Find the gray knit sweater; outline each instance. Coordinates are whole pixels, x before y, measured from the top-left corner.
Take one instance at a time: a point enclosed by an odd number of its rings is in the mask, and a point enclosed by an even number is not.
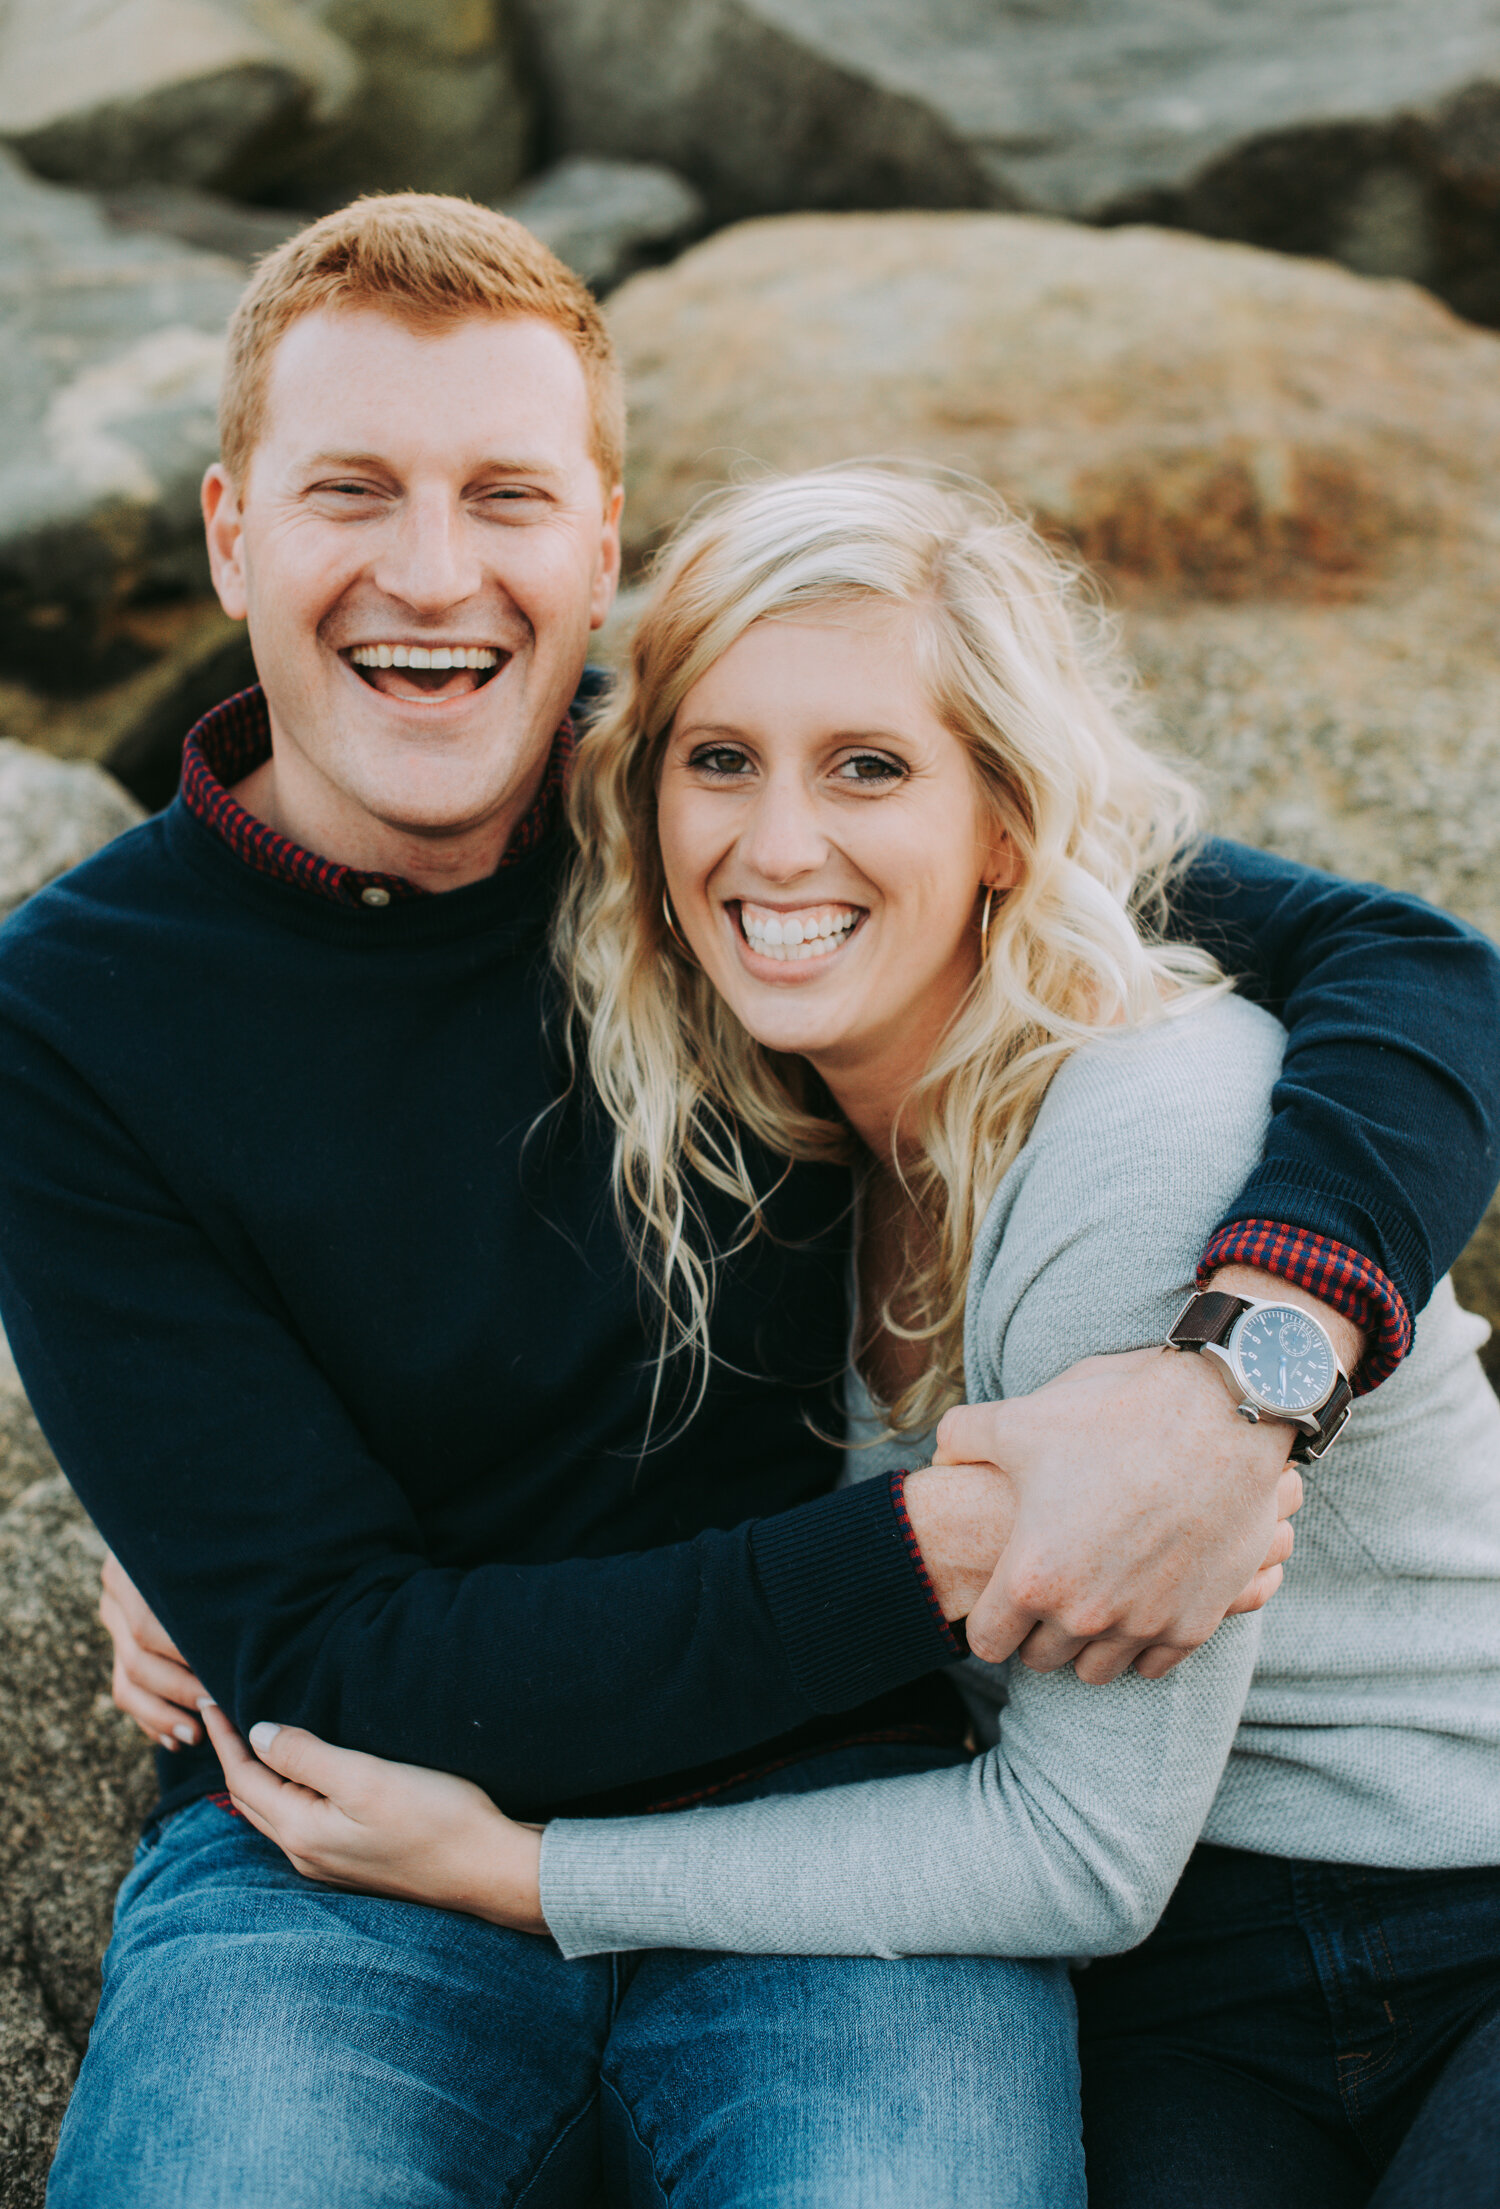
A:
[[[1309,1476],[1286,1583],[1263,1615],[1230,1621],[1165,1680],[1085,1687],[1072,1675],[966,1663],[962,1682],[989,1749],[966,1765],[918,1776],[647,1818],[552,1823],[542,1851],[542,1906],[565,1954],[655,1945],[750,1952],[1095,1955],[1134,1946],[1154,1925],[1197,1838],[1268,1853],[1386,1866],[1500,1865],[1500,1408],[1473,1355],[1488,1332],[1442,1282],[1420,1319],[1414,1351]],[[1192,1284],[1197,1253],[1259,1153],[1284,1039],[1277,1024],[1239,998],[1229,997],[1140,1031],[1112,1036],[1074,1055],[1054,1079],[1027,1144],[988,1207],[974,1256],[966,1324],[966,1377],[973,1401],[1033,1390],[1080,1357],[1159,1342]]]

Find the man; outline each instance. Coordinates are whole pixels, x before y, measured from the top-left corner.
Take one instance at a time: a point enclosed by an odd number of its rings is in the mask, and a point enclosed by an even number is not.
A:
[[[717,1369],[702,1407],[651,1406],[654,1349],[608,1189],[608,1139],[560,1048],[544,935],[564,846],[556,811],[589,632],[605,618],[619,565],[621,402],[608,336],[586,292],[518,227],[457,202],[369,201],[315,225],[260,268],[237,315],[205,523],[219,596],[250,628],[264,684],[195,732],[177,805],[30,904],[0,946],[0,1303],[31,1397],[78,1492],[185,1658],[243,1724],[269,1712],[346,1744],[473,1776],[513,1810],[636,1807],[820,1760],[838,1778],[962,1752],[940,1679],[965,1614],[975,1646],[1108,1676],[1136,1656],[1157,1669],[1207,1634],[1272,1546],[1286,1429],[1240,1427],[1224,1392],[1188,1358],[954,1418],[949,1451],[995,1458],[829,1494],[838,1460],[808,1426],[844,1356],[844,1184],[808,1168],[767,1193],[770,1235],[725,1273],[716,1310]],[[793,2169],[804,2201],[862,2199],[851,2142],[878,2139],[891,2198],[967,2199],[1005,2148],[997,2056],[1016,2023],[1004,1966],[755,1968],[694,2007],[692,1960],[613,1979],[464,1920],[304,1887],[212,1799],[212,1761],[181,1750],[123,1901],[98,2026],[53,2175],[56,2204],[584,2200],[598,2175],[693,2200],[758,2199]],[[1470,932],[1415,907],[1246,859],[1240,877],[1199,869],[1195,910],[1278,1002],[1303,989],[1269,1161],[1206,1257],[1271,1261],[1293,1296],[1315,1286],[1343,1361],[1378,1379],[1485,1198],[1497,967]],[[1377,1045],[1346,1005],[1377,976],[1388,1015]],[[925,2095],[936,2032],[953,2089],[936,2121]]]

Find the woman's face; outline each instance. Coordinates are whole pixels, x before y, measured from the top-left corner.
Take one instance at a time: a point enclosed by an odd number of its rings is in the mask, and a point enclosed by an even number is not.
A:
[[[674,720],[659,781],[658,826],[667,885],[680,928],[710,978],[750,1033],[766,1047],[807,1056],[836,1090],[863,1071],[916,1079],[972,981],[980,957],[977,917],[983,884],[1013,879],[1011,848],[995,831],[964,746],[938,719],[918,677],[915,612],[884,604],[765,620],[753,625],[688,692]]]

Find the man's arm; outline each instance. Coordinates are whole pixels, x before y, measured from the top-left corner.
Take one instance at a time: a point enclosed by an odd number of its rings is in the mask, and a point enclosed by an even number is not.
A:
[[[1175,899],[1173,934],[1213,950],[1247,996],[1273,1013],[1289,1033],[1263,1156],[1209,1237],[1199,1278],[1216,1266],[1246,1262],[1317,1296],[1364,1331],[1368,1344],[1357,1385],[1372,1388],[1391,1373],[1410,1344],[1412,1323],[1474,1232],[1500,1178],[1500,952],[1476,929],[1414,898],[1374,885],[1355,884],[1240,845],[1212,841],[1183,879]]]
[[[1206,944],[1289,1032],[1263,1156],[1208,1238],[1199,1282],[1309,1304],[1364,1391],[1388,1376],[1410,1345],[1413,1319],[1477,1226],[1500,1170],[1500,954],[1479,932],[1409,896],[1344,881],[1235,844],[1210,843],[1178,888],[1173,933]],[[1239,1423],[1220,1381],[1196,1359],[1163,1355],[1139,1363],[1084,1368],[1022,1401],[953,1411],[940,1429],[938,1460],[1004,1466],[1017,1497],[1016,1531],[990,1587],[968,1616],[970,1647],[996,1661],[1017,1650],[1038,1670],[1074,1661],[1087,1680],[1108,1681],[1136,1659],[1154,1677],[1213,1632],[1273,1529],[1274,1493],[1291,1430]],[[908,1496],[919,1541],[927,1503],[919,1487]]]
[[[466,1774],[515,1807],[555,1804],[729,1754],[923,1674],[952,1654],[884,1486],[819,1499],[799,1510],[637,1555],[464,1567],[432,1561],[412,1506],[302,1344],[291,1316],[249,1287],[227,1244],[234,1227],[191,1218],[158,1168],[79,1077],[36,1039],[9,1030],[0,1049],[0,1309],[35,1409],[83,1503],[192,1670],[244,1726],[265,1718],[303,1725],[338,1743]],[[497,1479],[504,1479],[502,1405],[497,1404]]]

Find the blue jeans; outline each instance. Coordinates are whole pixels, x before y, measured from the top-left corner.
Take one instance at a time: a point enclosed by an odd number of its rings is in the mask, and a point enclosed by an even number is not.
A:
[[[1152,1937],[1129,1955],[1092,1965],[1078,1980],[1089,2198],[1093,2209],[1393,2209],[1491,2209],[1500,2199],[1500,1869],[1410,1873],[1299,1861],[1201,1845]]]
[[[99,2013],[48,2185],[48,2209],[424,2209],[663,2204],[686,2209],[778,2204],[799,2209],[1082,2209],[1084,2196],[1072,1996],[1063,1966],[990,1959],[753,1958],[667,1951],[566,1962],[551,1943],[448,1913],[309,1884],[249,1824],[202,1800],[147,1838],[121,1892]],[[832,1752],[777,1774],[760,1788],[790,1790],[951,1762],[946,1752],[888,1745]]]

